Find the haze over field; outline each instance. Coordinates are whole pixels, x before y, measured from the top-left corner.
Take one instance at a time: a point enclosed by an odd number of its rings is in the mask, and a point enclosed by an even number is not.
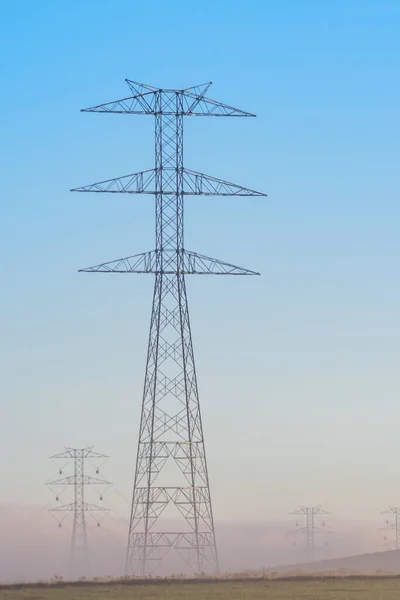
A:
[[[62,528],[58,527],[57,522],[41,507],[36,506],[15,508],[3,506],[0,519],[2,538],[0,557],[0,580],[5,581],[27,581],[50,578],[57,574],[66,577],[69,557],[69,545],[72,521],[65,521]],[[218,536],[221,571],[248,571],[288,564],[305,562],[306,557],[303,536],[291,536],[286,533],[295,528],[292,518],[279,521],[249,522],[216,522]],[[123,576],[126,544],[126,524],[112,515],[104,519],[99,529],[91,518],[88,522],[88,530],[91,559],[91,576]],[[330,522],[335,527],[335,535],[322,537],[317,541],[316,560],[375,551],[383,547],[383,538],[371,523],[342,521],[333,518]],[[172,572],[185,572],[185,567],[174,558],[160,570],[160,575]],[[326,539],[329,543],[328,547],[324,546]],[[296,548],[291,544],[296,540]]]

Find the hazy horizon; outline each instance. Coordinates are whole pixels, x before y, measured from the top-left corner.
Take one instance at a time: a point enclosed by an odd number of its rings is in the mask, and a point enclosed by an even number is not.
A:
[[[72,518],[66,520],[61,528],[48,512],[46,506],[25,506],[15,507],[2,505],[0,524],[3,535],[0,550],[0,582],[29,581],[59,577],[68,578],[68,572]],[[281,520],[271,521],[236,522],[216,520],[216,529],[221,572],[249,572],[286,565],[307,563],[306,544],[304,535],[290,535],[288,531],[295,530],[295,519],[287,516]],[[102,521],[101,526],[97,528],[95,521],[88,516],[87,523],[90,567],[87,577],[118,577],[124,575],[127,534],[127,522],[123,523],[119,515],[112,513]],[[316,561],[376,552],[385,549],[382,532],[378,531],[379,523],[342,520],[330,516],[328,522],[334,534],[316,536]],[[160,566],[156,574],[167,575],[175,573],[188,573],[187,567],[172,552],[166,563]]]

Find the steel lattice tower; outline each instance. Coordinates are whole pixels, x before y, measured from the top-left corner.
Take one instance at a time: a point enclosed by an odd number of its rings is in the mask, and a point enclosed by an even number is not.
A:
[[[100,512],[105,513],[108,509],[85,501],[85,487],[89,485],[112,485],[108,481],[95,477],[89,476],[85,474],[85,460],[106,460],[108,456],[92,451],[92,446],[80,449],[66,447],[66,452],[49,457],[53,460],[58,460],[62,459],[73,460],[74,470],[74,474],[66,477],[51,481],[47,484],[49,487],[56,486],[73,486],[74,490],[74,499],[72,503],[65,504],[49,510],[55,514],[60,512],[73,515],[73,523],[71,539],[69,573],[70,577],[77,574],[76,571],[80,569],[79,575],[87,575],[89,568],[89,557],[87,533],[86,518],[86,513]],[[62,521],[59,521],[59,526],[61,526]],[[95,472],[98,473],[98,467]]]
[[[155,168],[141,172],[79,188],[71,191],[146,194],[155,194],[155,214],[156,243],[155,250],[84,269],[85,272],[152,273],[155,279],[137,456],[127,553],[126,573],[142,575],[152,572],[171,548],[175,548],[196,571],[217,570],[218,562],[202,423],[186,290],[185,274],[241,275],[259,275],[254,272],[187,250],[184,244],[184,195],[235,196],[266,196],[258,192],[187,169],[183,165],[183,116],[250,117],[254,115],[209,99],[205,95],[211,83],[181,90],[159,89],[126,80],[133,96],[84,110],[90,112],[153,115],[155,119]],[[171,532],[156,527],[157,519],[171,503],[177,508],[186,528]],[[181,482],[168,481],[166,486],[161,483],[161,471],[166,476],[171,462],[178,467]]]
[[[389,523],[389,520],[386,521],[386,525],[380,529],[386,531],[395,531],[395,538],[394,547],[396,550],[400,549],[400,508],[396,507],[391,507],[380,514],[389,515],[394,515],[394,523]]]
[[[315,534],[321,533],[321,529],[315,524],[315,515],[326,515],[330,513],[322,510],[320,506],[314,507],[308,507],[300,506],[299,510],[295,511],[289,514],[296,515],[302,515],[306,517],[306,525],[295,532],[305,534],[306,538],[307,560],[313,562],[315,558]],[[325,530],[325,533],[330,533],[330,530]],[[325,523],[323,523],[323,527],[325,527]]]

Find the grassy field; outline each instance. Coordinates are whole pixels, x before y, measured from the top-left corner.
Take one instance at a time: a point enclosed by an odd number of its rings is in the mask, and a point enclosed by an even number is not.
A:
[[[368,579],[352,580],[343,578],[334,580],[284,581],[254,581],[205,583],[185,583],[177,582],[157,584],[111,585],[61,586],[44,589],[26,586],[15,589],[0,589],[0,600],[159,600],[163,599],[170,600],[285,600],[400,600],[400,579]]]

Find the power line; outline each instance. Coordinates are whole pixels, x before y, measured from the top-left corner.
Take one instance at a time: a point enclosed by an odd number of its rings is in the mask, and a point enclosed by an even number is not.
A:
[[[195,116],[208,117],[255,117],[249,113],[209,99],[206,95],[211,83],[179,90],[161,89],[126,80],[131,92],[131,97],[84,109],[88,112],[151,115],[155,117],[155,168],[73,189],[77,192],[151,194],[155,195],[155,250],[86,268],[83,272],[120,273],[151,273],[155,279],[133,494],[126,563],[127,574],[144,575],[154,571],[168,552],[174,548],[196,572],[218,570],[217,550],[192,338],[186,289],[185,275],[192,274],[232,275],[258,275],[258,273],[187,250],[184,244],[184,196],[265,196],[265,194],[185,168],[183,162],[183,117]],[[161,526],[159,519],[167,507],[173,506],[183,525],[177,531],[171,532]],[[175,464],[178,477],[171,478],[170,464]],[[161,472],[166,482],[161,483]]]

